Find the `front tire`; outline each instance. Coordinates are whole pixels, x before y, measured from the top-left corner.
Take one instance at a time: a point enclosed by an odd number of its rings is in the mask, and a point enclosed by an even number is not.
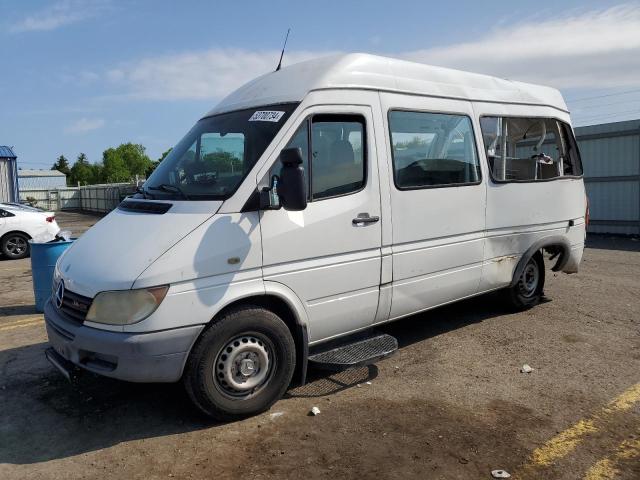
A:
[[[544,261],[541,253],[537,252],[529,260],[525,266],[522,273],[515,284],[506,290],[507,301],[514,310],[519,311],[525,310],[531,308],[539,303],[543,294],[545,279]]]
[[[194,404],[207,415],[222,421],[231,421],[257,414],[269,409],[286,391],[291,381],[295,367],[295,344],[287,325],[271,311],[255,306],[245,306],[229,310],[207,328],[193,347],[186,365],[183,380],[186,390]]]
[[[24,234],[15,232],[5,235],[0,243],[0,249],[5,256],[12,260],[26,258],[30,253],[29,237]]]

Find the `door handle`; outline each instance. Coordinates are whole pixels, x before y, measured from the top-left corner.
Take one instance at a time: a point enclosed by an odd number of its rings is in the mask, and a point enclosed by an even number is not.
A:
[[[370,217],[368,213],[361,213],[363,214],[358,214],[358,216],[352,220],[352,224],[357,227],[359,226],[363,226],[367,224],[375,223],[379,221],[379,217],[377,216],[371,216]]]

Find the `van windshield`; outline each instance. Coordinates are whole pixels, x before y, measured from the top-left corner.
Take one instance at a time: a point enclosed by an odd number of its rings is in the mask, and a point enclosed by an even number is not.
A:
[[[290,103],[242,110],[207,117],[199,121],[162,161],[144,184],[143,194],[151,198],[173,198],[187,200],[225,200],[233,194],[268,146],[298,104]]]

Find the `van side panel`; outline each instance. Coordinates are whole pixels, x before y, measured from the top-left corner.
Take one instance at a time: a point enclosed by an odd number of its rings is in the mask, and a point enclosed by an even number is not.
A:
[[[259,217],[258,211],[245,213],[218,214],[207,220],[167,251],[137,278],[133,288],[142,288],[165,284],[171,284],[167,297],[153,314],[141,322],[125,326],[124,331],[139,332],[168,329],[178,326],[195,325],[208,323],[219,311],[231,302],[245,297],[264,293],[262,274],[262,252]]]
[[[482,281],[479,291],[486,291],[506,286],[511,282],[515,268],[522,254],[537,241],[552,236],[565,236],[571,246],[571,256],[564,270],[571,273],[576,271],[584,249],[586,199],[583,179],[567,177],[548,181],[508,183],[495,183],[489,177],[487,182],[486,241]],[[545,117],[556,118],[564,122],[570,123],[568,115],[555,109],[545,107],[476,103],[473,108],[478,116],[504,116]],[[484,146],[481,141],[481,149],[480,153],[484,163],[488,165]]]

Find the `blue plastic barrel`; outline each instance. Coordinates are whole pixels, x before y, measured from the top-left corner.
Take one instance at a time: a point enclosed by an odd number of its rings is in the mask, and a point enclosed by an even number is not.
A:
[[[67,241],[62,241],[47,243],[38,243],[30,242],[31,246],[31,252],[30,252],[33,287],[35,298],[35,307],[38,312],[42,313],[46,302],[49,298],[51,294],[54,269],[57,260],[68,247],[72,244],[75,239]]]

